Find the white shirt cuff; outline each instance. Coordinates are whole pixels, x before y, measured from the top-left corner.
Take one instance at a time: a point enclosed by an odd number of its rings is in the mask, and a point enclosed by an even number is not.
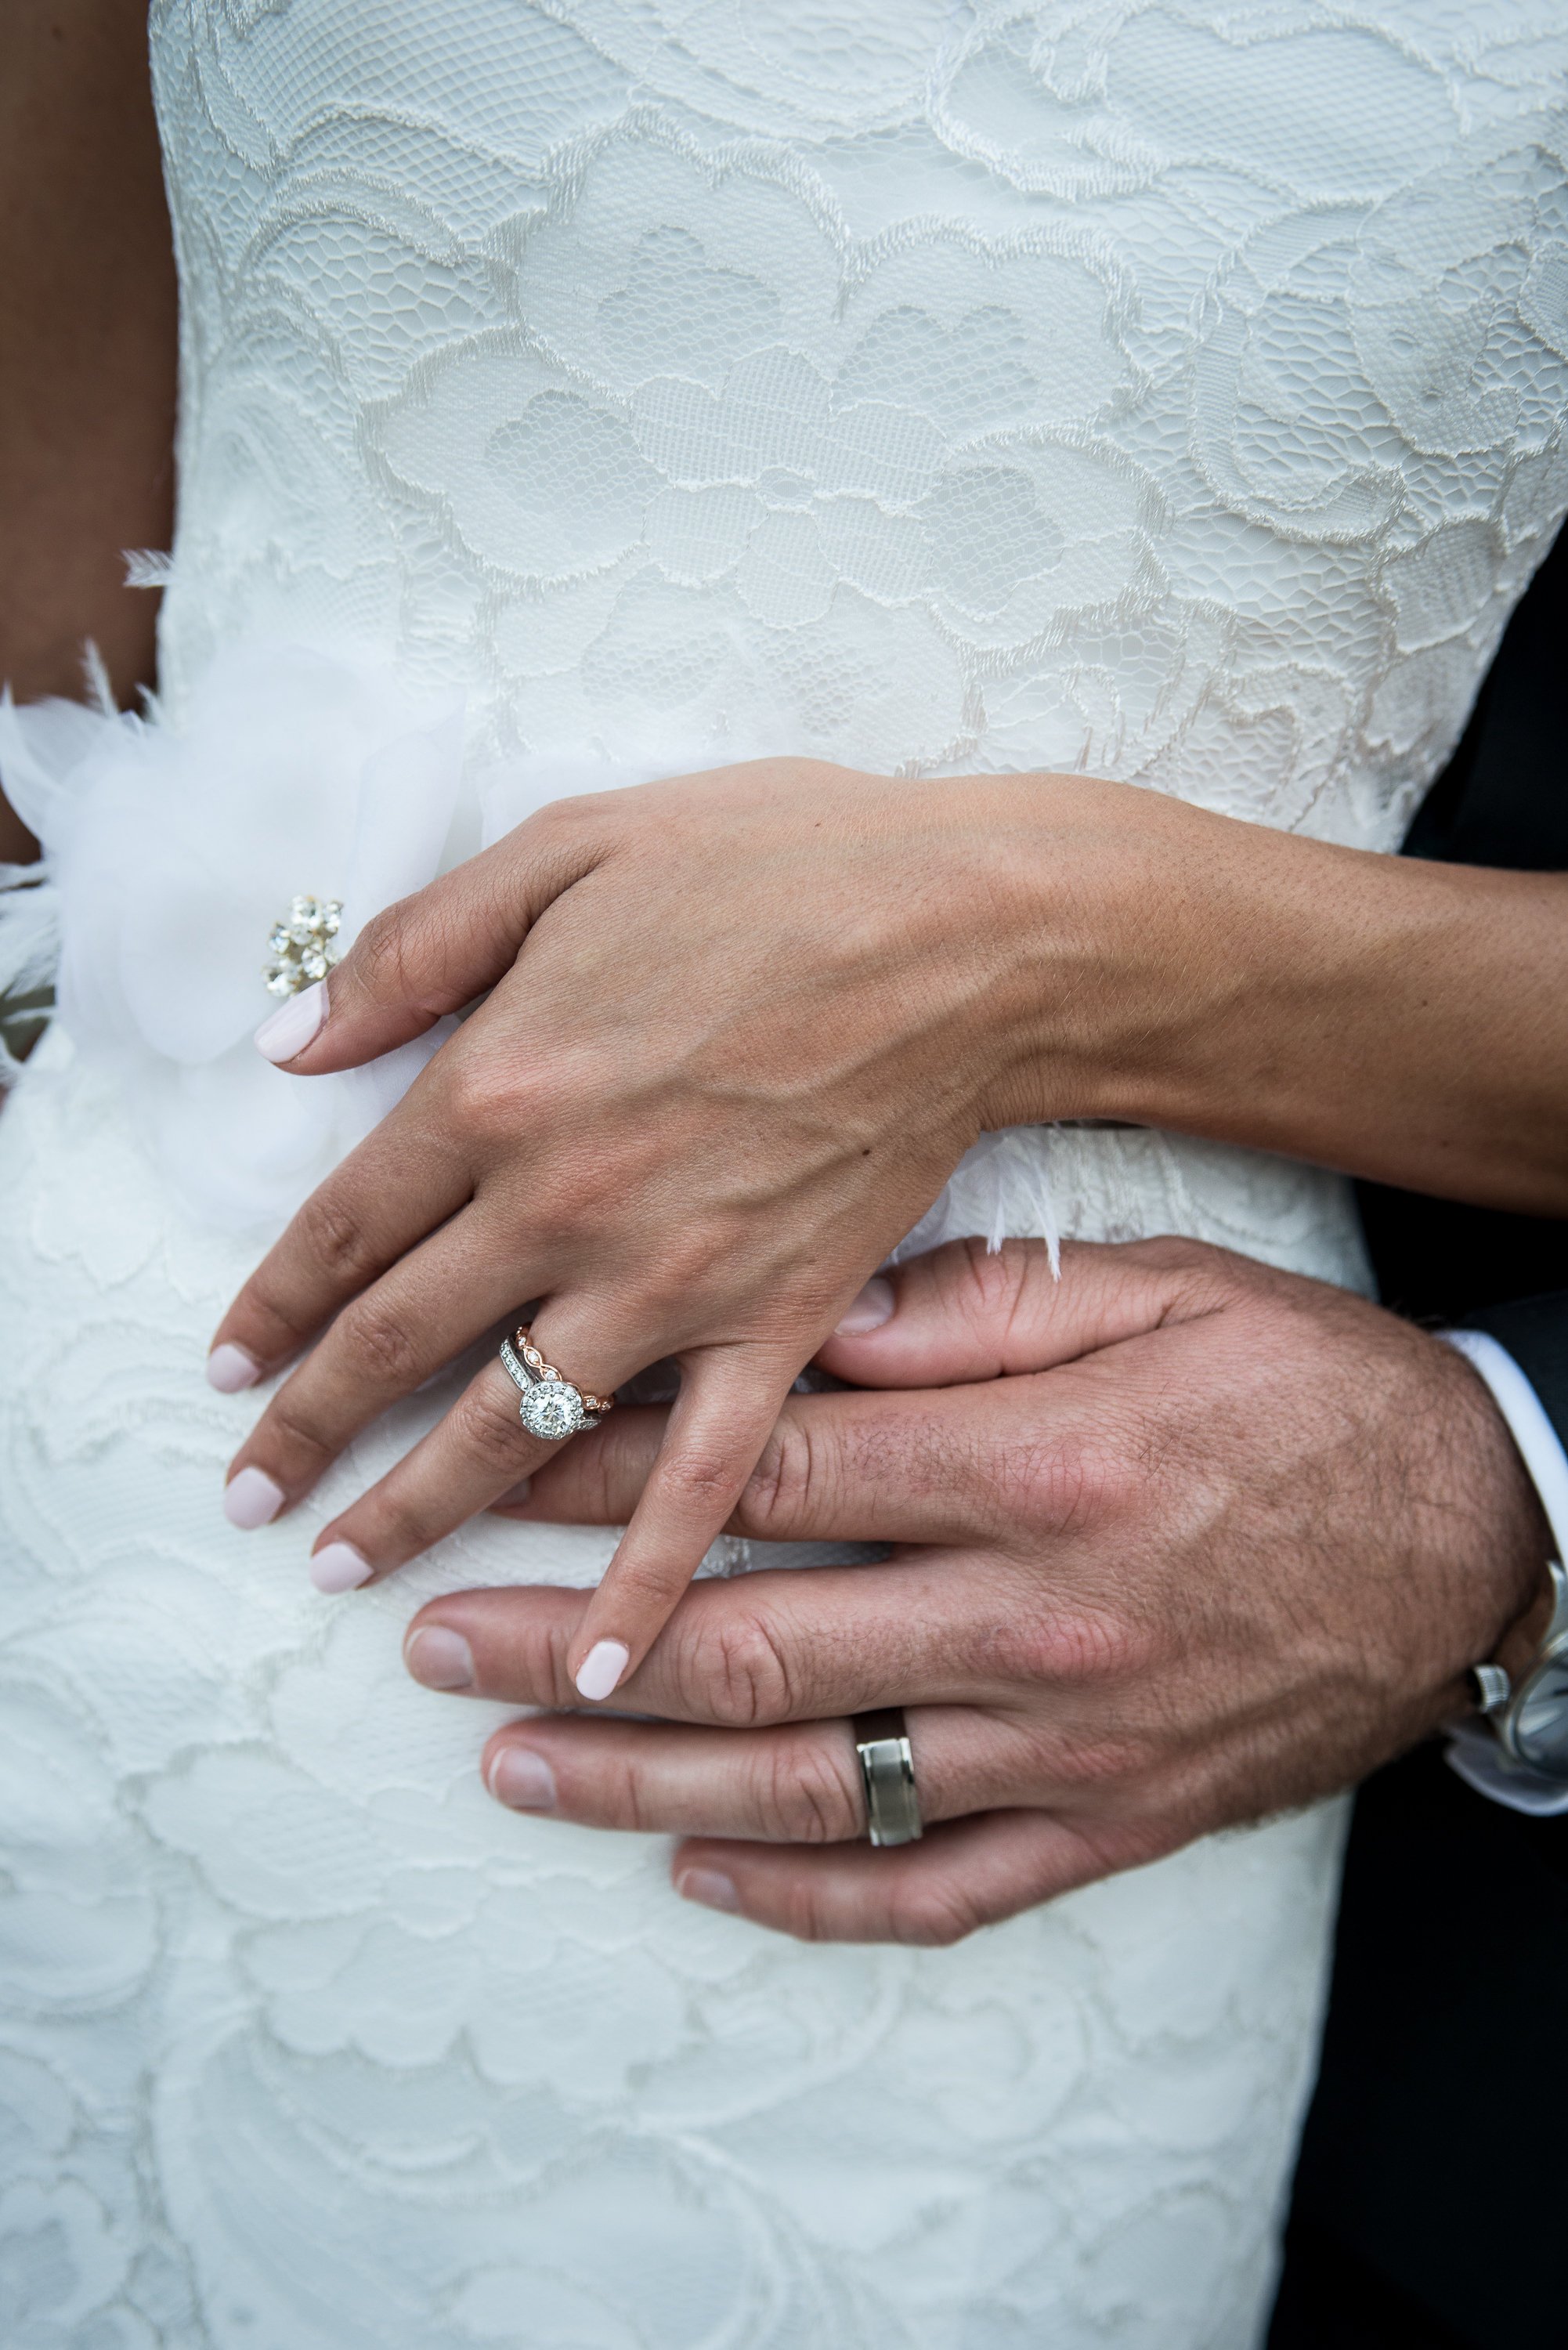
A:
[[[1540,1499],[1560,1559],[1568,1558],[1568,1452],[1523,1371],[1505,1348],[1489,1334],[1468,1330],[1448,1330],[1436,1334],[1467,1357],[1489,1389],[1511,1434]],[[1451,1735],[1446,1759],[1458,1774],[1478,1793],[1515,1811],[1539,1816],[1568,1814],[1568,1785],[1512,1763],[1488,1729],[1476,1722],[1459,1725]]]

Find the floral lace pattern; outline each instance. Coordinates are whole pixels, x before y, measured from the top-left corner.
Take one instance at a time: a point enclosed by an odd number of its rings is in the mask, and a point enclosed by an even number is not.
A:
[[[165,902],[191,933],[189,870],[244,867],[213,938],[239,933],[261,1017],[266,928],[291,893],[394,894],[408,858],[450,861],[551,792],[784,749],[893,772],[1082,766],[1324,837],[1387,849],[1452,742],[1510,608],[1568,504],[1568,36],[1552,0],[157,0],[153,54],[184,294],[180,524],[163,610],[163,712],[134,744],[115,721],[21,713],[11,751],[57,807],[67,1006],[0,1118],[0,2337],[28,2350],[1250,2350],[1270,2282],[1272,2225],[1312,2054],[1337,1856],[1339,1806],[1217,1839],[944,1952],[801,1949],[674,1899],[656,1846],[502,1814],[472,1770],[494,1711],[431,1697],[400,1670],[400,1627],[430,1592],[479,1581],[592,1581],[608,1551],[598,1534],[474,1525],[382,1590],[329,1603],[305,1585],[309,1532],[441,1408],[437,1388],[372,1430],[295,1521],[242,1538],[216,1515],[220,1472],[254,1405],[201,1383],[202,1342],[254,1246],[181,1201],[171,1168],[229,1182],[204,1143],[246,1015],[220,963],[189,1002],[111,892],[114,863],[63,775],[95,772],[111,809],[151,762],[171,827]],[[989,1137],[916,1239],[958,1231],[1191,1232],[1341,1282],[1366,1278],[1342,1188],[1313,1170],[1156,1134]],[[271,738],[222,720],[238,661],[286,736],[373,672],[399,681],[356,725],[412,796],[389,800],[357,751],[337,802],[249,788]],[[377,728],[462,695],[462,743],[414,772]],[[347,1126],[301,1135],[298,1165],[344,1142]],[[417,776],[451,794],[443,844]]]

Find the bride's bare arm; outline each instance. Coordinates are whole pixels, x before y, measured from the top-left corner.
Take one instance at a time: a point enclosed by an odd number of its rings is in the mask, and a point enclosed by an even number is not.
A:
[[[1065,957],[1084,1099],[1091,1113],[1251,1145],[1428,1193],[1542,1216],[1568,1216],[1568,875],[1509,872],[1395,858],[1329,846],[1142,793],[1064,777],[1047,785],[1041,817],[1058,811],[1050,860],[1079,879],[1043,925],[1041,1054],[1021,1087],[1020,1115],[1063,1098],[1049,1037]]]
[[[1299,840],[1132,787],[1062,775],[897,780],[782,759],[556,805],[483,854],[369,923],[328,983],[293,999],[257,1041],[302,1076],[363,1063],[490,991],[388,1119],[320,1188],[237,1299],[217,1334],[214,1378],[234,1387],[276,1369],[323,1330],[236,1457],[228,1505],[238,1523],[258,1523],[301,1498],[360,1426],[456,1355],[514,1300],[543,1298],[536,1343],[566,1377],[602,1395],[649,1361],[675,1355],[688,1377],[644,1500],[574,1640],[570,1666],[595,1697],[641,1655],[746,1479],[791,1380],[981,1129],[1068,1117],[1159,1122],[1540,1212],[1568,1212],[1568,883],[1421,866]],[[431,1435],[318,1537],[317,1579],[336,1589],[403,1564],[536,1466],[549,1446],[519,1428],[515,1393],[492,1361]]]
[[[4,0],[0,7],[0,277],[6,314],[0,364],[0,671],[18,698],[81,691],[83,642],[97,642],[118,697],[153,679],[156,596],[124,587],[123,549],[167,546],[171,509],[176,321],[170,229],[149,87],[146,0]],[[0,859],[26,861],[36,845],[0,798]]]

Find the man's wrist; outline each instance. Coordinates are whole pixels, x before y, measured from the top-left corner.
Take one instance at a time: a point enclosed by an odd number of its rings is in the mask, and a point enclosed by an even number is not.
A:
[[[1541,1574],[1528,1606],[1497,1641],[1490,1660],[1501,1666],[1515,1688],[1535,1664],[1553,1605],[1546,1562],[1549,1553],[1561,1559],[1568,1549],[1568,1457],[1557,1429],[1520,1365],[1493,1335],[1480,1329],[1460,1328],[1437,1334],[1467,1359],[1489,1391],[1536,1495],[1544,1524]],[[1459,1724],[1450,1731],[1449,1764],[1476,1792],[1508,1807],[1532,1814],[1559,1814],[1568,1810],[1568,1783],[1554,1776],[1523,1768],[1479,1721]]]
[[[1559,1560],[1568,1557],[1568,1451],[1534,1388],[1511,1352],[1492,1334],[1477,1328],[1455,1328],[1437,1334],[1467,1357],[1486,1385],[1512,1437],[1537,1494]]]

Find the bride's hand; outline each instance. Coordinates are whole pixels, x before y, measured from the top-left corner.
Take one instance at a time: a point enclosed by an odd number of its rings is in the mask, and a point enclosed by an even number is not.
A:
[[[368,1062],[491,990],[388,1118],[313,1195],[234,1304],[214,1338],[214,1380],[234,1387],[274,1372],[322,1332],[234,1461],[226,1505],[237,1523],[260,1523],[302,1498],[354,1434],[527,1300],[537,1299],[536,1345],[580,1389],[606,1393],[655,1360],[676,1358],[683,1384],[659,1461],[576,1641],[572,1665],[597,1696],[637,1666],[742,1490],[791,1385],[873,1270],[926,1209],[979,1129],[1036,1116],[1044,824],[1059,844],[1102,797],[1148,797],[1068,778],[891,779],[777,760],[553,805],[485,853],[371,922],[327,983],[277,1014],[262,1048],[306,1076]],[[549,1452],[520,1426],[515,1390],[493,1359],[429,1436],[319,1535],[312,1573],[337,1590],[396,1568],[518,1484]],[[1054,1114],[1094,1109],[1090,1070],[1071,1071],[1068,1014]]]

